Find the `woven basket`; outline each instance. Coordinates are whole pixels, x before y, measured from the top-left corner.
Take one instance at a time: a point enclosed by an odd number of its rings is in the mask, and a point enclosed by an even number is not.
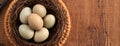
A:
[[[15,46],[62,46],[65,42],[69,34],[70,30],[71,22],[70,24],[70,19],[68,11],[66,7],[62,1],[63,0],[13,0],[10,4],[8,8],[7,7],[7,11],[4,16],[4,29],[7,36],[11,44]],[[41,4],[45,6],[47,10],[47,14],[51,13],[51,14],[55,15],[56,21],[55,26],[51,29],[49,29],[50,34],[49,35],[48,39],[43,42],[38,43],[34,42],[34,41],[33,39],[27,40],[23,39],[20,35],[18,31],[18,27],[21,23],[19,19],[19,14],[22,9],[27,6],[32,8],[35,4]]]

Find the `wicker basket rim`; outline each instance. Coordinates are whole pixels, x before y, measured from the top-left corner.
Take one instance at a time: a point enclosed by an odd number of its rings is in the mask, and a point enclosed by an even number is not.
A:
[[[58,46],[62,46],[65,42],[66,41],[68,36],[69,36],[71,25],[70,16],[67,8],[65,4],[64,4],[62,0],[58,0],[60,4],[61,4],[63,8],[67,13],[67,19],[68,17],[67,21],[68,19],[67,27],[65,28],[68,28],[63,31],[65,33],[61,35],[64,37],[61,37],[61,39],[58,43]],[[6,26],[9,26],[7,25],[6,24],[7,21],[6,21],[8,17],[7,14],[9,13],[9,9],[10,11],[12,7],[15,3],[16,2],[18,1],[16,0],[14,0],[10,3],[9,8],[8,7],[4,17],[4,27],[5,33],[7,36],[9,40],[9,42],[15,46],[16,46],[15,42],[13,42],[13,41],[9,36],[9,34],[7,30],[6,31]],[[9,29],[10,29],[10,28],[9,27]],[[65,34],[66,35],[64,35],[64,34]]]

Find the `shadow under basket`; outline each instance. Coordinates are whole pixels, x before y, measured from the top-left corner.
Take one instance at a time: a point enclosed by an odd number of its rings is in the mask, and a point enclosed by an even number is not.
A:
[[[4,16],[4,29],[8,39],[9,39],[10,43],[14,46],[62,46],[65,42],[70,32],[71,22],[70,24],[70,19],[68,11],[66,7],[62,1],[63,0],[23,0],[25,1],[21,0],[22,1],[18,0],[13,0],[9,5],[9,7],[8,7],[6,12]],[[19,15],[21,10],[25,7],[30,7],[32,9],[35,4],[41,4],[45,6],[47,10],[47,14],[53,14],[55,16],[56,20],[56,22],[53,28],[49,29],[49,33],[50,31],[48,39],[43,42],[38,43],[34,42],[34,41],[33,39],[27,40],[23,39],[20,35],[18,29],[19,25],[20,25],[22,24],[19,19]]]

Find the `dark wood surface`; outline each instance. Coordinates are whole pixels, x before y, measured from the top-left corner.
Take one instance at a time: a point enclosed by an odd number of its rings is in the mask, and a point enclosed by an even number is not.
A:
[[[120,0],[63,0],[67,7],[70,13],[71,20],[72,26],[70,36],[69,35],[68,39],[64,45],[65,46],[120,46]],[[5,35],[5,31],[4,33],[3,29],[0,29],[0,45],[2,44],[8,46],[11,44],[8,41],[7,37]],[[0,11],[0,18],[2,18],[4,17],[2,16],[3,14],[2,15]],[[3,21],[0,19],[0,24],[3,24]],[[6,9],[5,7],[2,12],[4,13]],[[4,28],[1,26],[0,26],[0,28]]]

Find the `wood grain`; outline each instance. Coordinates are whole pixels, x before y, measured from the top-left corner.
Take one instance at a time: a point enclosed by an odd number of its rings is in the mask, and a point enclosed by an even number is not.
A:
[[[70,13],[71,20],[72,26],[70,35],[64,46],[120,46],[119,42],[120,44],[120,0],[63,0],[67,7]],[[4,31],[3,30],[5,29],[0,29],[1,33],[0,31],[0,43],[5,44],[3,45],[8,46],[11,44],[8,41],[6,36],[5,35]],[[3,14],[0,14],[0,18],[1,18],[3,19]],[[1,11],[5,12],[6,9],[5,8]],[[3,21],[0,19],[0,23],[1,25],[2,23]],[[0,26],[0,28],[4,28],[1,26]]]
[[[67,41],[65,45],[66,46],[120,46],[120,33],[119,35],[120,31],[120,20],[119,22],[120,14],[120,0],[77,0],[75,1],[71,0],[64,0],[64,3],[65,1],[67,8],[68,6],[68,9],[70,12],[72,23],[72,28],[70,36]]]

